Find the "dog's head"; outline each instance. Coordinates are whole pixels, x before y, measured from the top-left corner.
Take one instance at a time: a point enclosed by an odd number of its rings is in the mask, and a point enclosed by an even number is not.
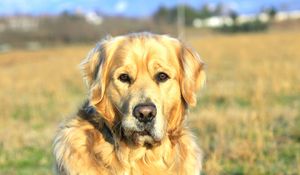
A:
[[[106,39],[99,43],[89,54],[82,64],[84,75],[86,79],[89,90],[89,98],[90,102],[105,119],[114,132],[120,132],[119,137],[134,145],[154,145],[162,140],[166,135],[179,129],[182,125],[186,108],[196,104],[196,92],[198,88],[202,86],[205,81],[205,74],[203,70],[203,63],[195,52],[188,48],[178,40],[164,35],[157,35],[146,33],[140,33]]]

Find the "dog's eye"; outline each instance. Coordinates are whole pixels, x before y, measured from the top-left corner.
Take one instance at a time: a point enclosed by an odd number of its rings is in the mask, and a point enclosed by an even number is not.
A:
[[[166,73],[162,72],[159,72],[156,76],[157,83],[158,82],[164,82],[168,80],[169,78],[169,77]]]
[[[129,75],[127,74],[121,74],[118,78],[121,82],[128,83],[132,82],[131,81],[131,79]]]

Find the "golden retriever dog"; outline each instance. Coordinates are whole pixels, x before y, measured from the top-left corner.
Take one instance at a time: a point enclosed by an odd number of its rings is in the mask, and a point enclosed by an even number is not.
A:
[[[54,151],[57,174],[118,175],[172,175],[176,174],[183,175],[199,174],[201,170],[201,152],[197,145],[194,137],[186,125],[188,108],[196,104],[196,92],[205,82],[204,64],[197,53],[177,39],[164,35],[159,35],[148,33],[135,33],[129,35],[107,38],[97,44],[82,63],[83,73],[87,83],[89,95],[86,102],[73,117],[63,122],[58,131],[54,141]]]

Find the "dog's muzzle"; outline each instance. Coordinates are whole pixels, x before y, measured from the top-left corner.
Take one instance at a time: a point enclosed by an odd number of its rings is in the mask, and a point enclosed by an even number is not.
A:
[[[132,117],[134,120],[130,119],[130,117],[124,120],[123,126],[123,132],[126,139],[126,140],[130,141],[136,145],[151,145],[153,146],[160,142],[161,138],[160,136],[157,136],[157,132],[158,134],[160,129],[156,127],[158,121],[157,120],[157,115],[158,111],[157,108],[154,103],[148,102],[150,103],[140,103],[134,106],[132,112]]]

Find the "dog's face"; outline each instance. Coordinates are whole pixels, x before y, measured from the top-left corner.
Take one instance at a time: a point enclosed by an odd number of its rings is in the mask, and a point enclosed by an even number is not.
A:
[[[92,55],[84,61],[84,70],[90,89],[90,99],[92,103],[109,123],[113,131],[120,129],[121,134],[118,135],[128,142],[135,145],[154,145],[159,142],[165,137],[167,132],[173,132],[181,126],[184,116],[185,108],[189,105],[193,105],[197,102],[195,95],[197,88],[203,84],[205,77],[203,70],[203,64],[196,54],[191,51],[181,44],[178,40],[165,36],[146,34],[138,34],[118,37],[103,41],[94,51],[99,52],[99,56],[93,57]]]

